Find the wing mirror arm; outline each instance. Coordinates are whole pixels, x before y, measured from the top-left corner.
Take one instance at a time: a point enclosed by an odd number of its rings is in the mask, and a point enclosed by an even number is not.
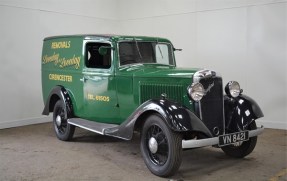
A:
[[[182,49],[173,48],[173,51],[182,51]]]

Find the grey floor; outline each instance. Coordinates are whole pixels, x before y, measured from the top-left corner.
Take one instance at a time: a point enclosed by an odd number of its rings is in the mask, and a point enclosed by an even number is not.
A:
[[[110,180],[114,181],[129,180],[143,181],[152,180],[206,180],[210,181],[215,180],[237,180],[244,181],[249,180],[260,181],[264,180],[277,181],[287,180],[287,146],[287,130],[280,130],[266,129],[264,133],[259,138],[257,146],[252,154],[243,159],[236,159],[228,157],[219,149],[211,147],[184,151],[182,164],[177,174],[170,178],[162,178],[152,175],[145,165],[140,154],[139,145],[139,134],[131,141],[125,141],[92,133],[78,128],[72,142],[64,142],[57,139],[53,131],[51,123],[41,124],[0,130],[0,180],[92,180]]]

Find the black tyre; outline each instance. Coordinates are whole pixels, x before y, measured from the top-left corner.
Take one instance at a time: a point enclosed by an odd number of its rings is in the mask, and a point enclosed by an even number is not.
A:
[[[242,158],[250,154],[254,149],[256,145],[257,141],[257,136],[255,137],[250,137],[248,141],[236,143],[232,145],[225,146],[221,148],[225,153],[226,154],[229,156],[237,158]],[[257,127],[255,121],[254,121],[248,126],[248,130],[253,130],[257,129]]]
[[[55,105],[54,107],[53,114],[53,123],[55,132],[59,140],[68,141],[72,139],[75,130],[75,126],[71,125],[67,122],[67,114],[64,108],[65,105],[64,104],[61,100],[58,100]]]
[[[182,152],[182,138],[180,134],[172,131],[166,124],[160,115],[154,114],[147,118],[142,129],[141,136],[141,144],[140,146],[142,155],[145,163],[149,170],[154,174],[158,176],[165,177],[173,175],[177,171],[181,164]]]

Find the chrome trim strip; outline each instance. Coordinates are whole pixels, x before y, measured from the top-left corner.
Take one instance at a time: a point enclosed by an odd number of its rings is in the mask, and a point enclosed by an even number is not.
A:
[[[199,112],[199,116],[201,120],[203,119],[202,116],[201,103],[201,101],[198,102]]]
[[[206,69],[203,69],[198,71],[194,74],[193,81],[195,83],[196,83],[200,81],[200,79],[205,78],[211,77],[213,76],[217,76],[222,77],[219,75],[214,71]]]
[[[182,140],[182,147],[183,149],[190,148],[194,148],[203,147],[207,146],[218,145],[219,141],[219,137],[214,137],[212,138],[203,139],[197,140]],[[249,137],[252,137],[260,135],[264,130],[264,127],[262,126],[256,129],[257,130],[252,130],[247,133],[249,133]]]
[[[261,127],[256,129],[256,130],[249,131],[249,137],[252,137],[262,134],[264,130],[264,128],[262,125]]]
[[[195,148],[208,146],[215,145],[219,143],[219,141],[218,137],[214,137],[212,138],[197,140],[182,140],[182,147],[183,149],[190,148]]]

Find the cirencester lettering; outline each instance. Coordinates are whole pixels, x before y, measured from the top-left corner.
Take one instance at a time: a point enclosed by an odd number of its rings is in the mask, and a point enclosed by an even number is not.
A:
[[[59,81],[68,82],[72,82],[73,80],[72,81],[72,76],[70,75],[65,75],[53,74],[49,74],[49,79],[52,80]]]

